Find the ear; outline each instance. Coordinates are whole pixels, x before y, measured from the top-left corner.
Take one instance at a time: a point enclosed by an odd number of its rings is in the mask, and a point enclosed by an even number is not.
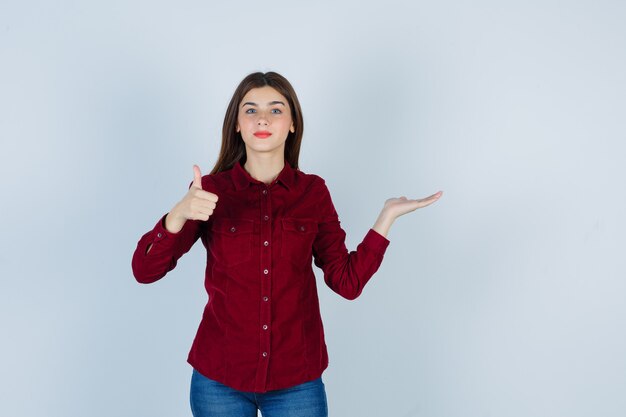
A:
[[[236,127],[236,132],[239,132],[240,130],[239,124],[237,122]]]
[[[295,133],[295,128],[293,123],[292,123],[290,128],[290,132],[292,133]]]

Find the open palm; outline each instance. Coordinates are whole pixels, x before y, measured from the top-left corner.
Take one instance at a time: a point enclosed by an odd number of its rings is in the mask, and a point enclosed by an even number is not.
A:
[[[402,215],[427,206],[438,200],[442,194],[442,190],[430,196],[422,199],[408,199],[404,196],[397,198],[391,198],[385,201],[383,210],[389,213],[392,218],[396,218]]]

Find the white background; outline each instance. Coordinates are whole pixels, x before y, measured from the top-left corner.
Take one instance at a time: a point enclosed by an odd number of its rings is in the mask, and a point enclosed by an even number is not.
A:
[[[356,301],[343,300],[326,287],[316,269],[331,365],[324,375],[331,416],[467,417],[500,416],[626,416],[626,306],[625,208],[626,6],[620,1],[345,1],[296,2],[14,1],[0,1],[0,193],[2,197],[0,247],[0,416],[188,416],[191,367],[185,362],[206,300],[203,286],[204,252],[198,243],[162,281],[142,286],[134,280],[129,263],[138,239],[184,195],[193,176],[192,165],[197,162],[206,174],[216,161],[225,107],[239,81],[250,72],[275,70],[289,78],[299,95],[306,121],[300,169],[326,178],[352,251],[373,224],[385,199],[402,195],[417,199],[443,189],[444,195],[436,204],[398,218],[389,235],[391,242],[381,268]]]

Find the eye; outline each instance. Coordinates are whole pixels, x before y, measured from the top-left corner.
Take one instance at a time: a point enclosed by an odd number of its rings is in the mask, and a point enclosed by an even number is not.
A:
[[[251,114],[255,112],[256,112],[256,110],[252,108],[250,108],[246,110],[245,113],[247,114]]]
[[[272,109],[272,113],[275,114],[282,114],[282,111],[279,109]]]

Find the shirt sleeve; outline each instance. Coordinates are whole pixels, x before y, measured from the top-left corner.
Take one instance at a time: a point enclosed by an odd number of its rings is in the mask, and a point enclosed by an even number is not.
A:
[[[166,214],[161,217],[152,230],[144,234],[140,239],[132,258],[132,270],[137,281],[141,283],[152,283],[162,278],[176,266],[178,259],[188,252],[201,235],[205,227],[205,222],[197,220],[187,220],[180,231],[176,233],[169,232],[165,227]],[[146,253],[151,243],[152,245],[150,252]],[[204,183],[203,177],[203,190],[207,188]]]
[[[366,284],[378,269],[382,262],[384,254],[390,242],[388,239],[372,229],[369,229],[364,238],[354,251],[349,252],[345,244],[346,234],[342,228],[328,189],[324,181],[321,177],[315,193],[320,196],[318,206],[320,215],[318,227],[318,232],[313,245],[314,264],[323,270],[325,283],[335,292],[347,299],[352,300],[358,298]]]

